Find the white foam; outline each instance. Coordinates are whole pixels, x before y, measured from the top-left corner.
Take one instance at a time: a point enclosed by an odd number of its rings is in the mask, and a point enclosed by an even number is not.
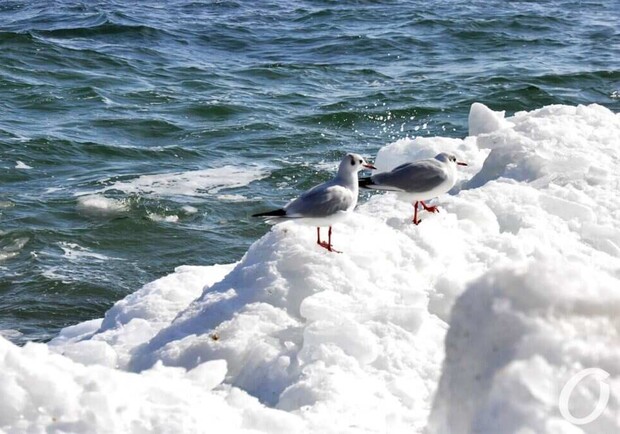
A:
[[[79,212],[89,215],[97,215],[108,216],[121,214],[128,211],[129,207],[126,201],[124,200],[109,198],[99,194],[92,194],[94,195],[81,196],[77,198],[77,208]]]
[[[26,164],[21,161],[16,161],[15,169],[25,170],[29,170],[34,168]]]
[[[0,247],[0,262],[18,256],[21,252],[30,239],[29,237],[20,237],[13,240],[6,245]]]
[[[20,332],[20,331],[12,329],[0,329],[0,336],[5,338],[8,339],[15,339],[20,337],[24,335]]]
[[[230,202],[245,202],[251,200],[246,197],[242,195],[236,194],[220,194],[217,196],[219,200]]]
[[[44,193],[47,194],[51,194],[56,193],[56,192],[65,190],[65,188],[61,187],[49,187],[48,189],[47,187]]]
[[[94,260],[101,261],[106,261],[110,259],[119,259],[117,258],[111,258],[105,255],[93,252],[90,249],[83,247],[76,243],[64,242],[59,242],[58,245],[63,251],[65,257],[72,261],[90,261]]]
[[[91,250],[76,243],[66,242],[59,242],[56,244],[62,251],[62,257],[63,261],[59,263],[58,253],[57,249],[45,249],[31,253],[36,257],[40,258],[40,262],[43,268],[41,275],[47,279],[56,281],[69,282],[98,280],[99,281],[107,281],[115,278],[105,271],[106,262],[112,260],[121,260],[121,258],[111,257]],[[94,269],[96,265],[101,271],[95,274]]]
[[[155,213],[148,213],[147,215],[150,220],[157,222],[177,223],[179,220],[179,216],[177,215],[163,215]]]
[[[118,190],[128,193],[148,194],[170,196],[182,195],[187,196],[203,196],[214,195],[224,189],[243,187],[254,181],[265,178],[269,173],[264,167],[254,166],[225,166],[218,168],[141,176],[132,180],[115,182],[100,191],[104,192],[112,190]]]
[[[186,205],[182,207],[182,211],[186,214],[189,215],[194,214],[198,212],[198,209],[195,207],[188,205]]]
[[[314,231],[293,222],[277,225],[251,246],[238,265],[181,268],[117,302],[104,319],[66,328],[50,345],[30,344],[21,349],[0,338],[0,395],[12,398],[0,401],[0,430],[116,431],[189,432],[209,429],[225,432],[425,432],[433,433],[564,432],[616,432],[620,430],[620,328],[618,321],[620,276],[620,204],[614,201],[620,181],[616,166],[619,159],[620,116],[594,104],[586,107],[551,106],[505,119],[511,124],[463,139],[419,138],[392,143],[381,149],[377,161],[384,168],[448,150],[471,163],[462,173],[458,194],[439,198],[440,214],[423,213],[421,226],[411,225],[412,206],[389,194],[376,194],[343,222],[334,225],[333,244],[342,254],[330,253],[316,246]],[[562,418],[557,404],[560,390],[572,375],[588,366],[609,372],[610,399],[600,418],[578,429]],[[595,382],[576,389],[570,409],[574,415],[586,415],[595,405],[599,385]]]

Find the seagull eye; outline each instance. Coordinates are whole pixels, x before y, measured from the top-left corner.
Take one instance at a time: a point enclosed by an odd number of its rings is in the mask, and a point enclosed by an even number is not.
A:
[[[359,163],[362,164],[363,164],[363,162],[360,158]]]

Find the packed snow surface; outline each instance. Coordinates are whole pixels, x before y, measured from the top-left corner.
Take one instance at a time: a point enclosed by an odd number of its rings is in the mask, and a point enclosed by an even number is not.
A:
[[[21,348],[0,337],[0,429],[10,432],[244,432],[535,433],[589,433],[620,432],[620,175],[620,116],[600,106],[550,106],[508,117],[475,103],[470,114],[470,136],[464,139],[428,138],[403,139],[381,148],[376,165],[384,171],[404,162],[451,151],[469,163],[451,194],[438,199],[440,214],[423,213],[420,226],[411,225],[413,207],[390,194],[375,194],[334,229],[333,244],[342,254],[329,253],[315,244],[315,231],[290,221],[276,226],[252,245],[239,263],[207,267],[184,266],[119,301],[101,318],[66,328],[50,344],[28,344]],[[585,367],[605,370],[610,395],[599,417],[587,424],[574,426],[562,414],[557,401],[565,384]],[[602,385],[589,378],[573,389],[567,410],[577,418],[593,412]],[[160,181],[141,178],[126,188],[150,189]],[[113,205],[83,198],[85,208],[106,211]],[[164,188],[177,193],[177,180],[164,178]]]

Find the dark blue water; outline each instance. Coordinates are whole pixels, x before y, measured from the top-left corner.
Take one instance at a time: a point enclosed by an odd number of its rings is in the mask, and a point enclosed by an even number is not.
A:
[[[248,217],[253,213],[284,202],[302,190],[331,176],[335,163],[348,150],[373,156],[380,147],[402,137],[419,135],[461,137],[467,134],[466,121],[470,103],[478,101],[509,114],[553,104],[601,104],[617,112],[620,108],[620,7],[618,2],[536,1],[335,1],[294,2],[172,1],[166,3],[106,1],[0,1],[0,330],[16,342],[49,339],[60,327],[100,316],[114,301],[183,264],[206,264],[234,262],[269,227]]]

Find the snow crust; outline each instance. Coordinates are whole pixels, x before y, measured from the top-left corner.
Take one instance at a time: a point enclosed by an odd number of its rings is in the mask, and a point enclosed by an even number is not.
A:
[[[396,141],[379,150],[376,164],[382,171],[407,161],[449,151],[469,163],[451,195],[439,198],[440,214],[423,214],[420,226],[411,225],[412,206],[387,193],[374,195],[334,228],[333,245],[344,253],[336,255],[315,246],[315,231],[290,221],[276,226],[252,245],[239,263],[208,267],[184,266],[117,302],[102,318],[66,328],[49,344],[28,344],[20,349],[0,336],[0,428],[8,432],[249,432],[566,433],[620,432],[620,204],[617,199],[620,182],[620,116],[600,106],[550,106],[508,117],[475,103],[470,114],[470,136],[462,139],[424,137]],[[607,371],[610,397],[601,416],[587,425],[574,425],[562,417],[558,404],[561,389],[574,374],[591,366]],[[585,380],[572,393],[568,410],[578,418],[591,412],[599,396],[599,383]]]

